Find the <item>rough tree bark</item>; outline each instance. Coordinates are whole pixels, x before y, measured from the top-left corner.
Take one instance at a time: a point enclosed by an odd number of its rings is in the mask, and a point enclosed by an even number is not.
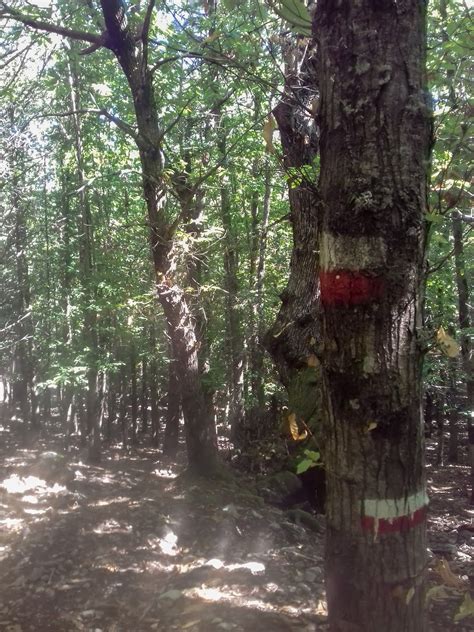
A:
[[[314,83],[314,49],[310,46],[304,49],[294,46],[287,56],[286,81],[284,96],[273,112],[278,125],[283,151],[283,163],[289,182],[290,219],[293,230],[293,247],[288,284],[281,296],[282,305],[275,322],[265,337],[264,344],[276,364],[280,377],[288,392],[290,414],[294,413],[299,422],[303,422],[316,430],[320,427],[321,410],[320,369],[316,354],[318,336],[318,300],[319,296],[318,267],[318,207],[316,203],[316,189],[315,164],[318,148],[318,134],[312,111],[318,96],[317,87]]]
[[[323,387],[328,429],[324,447],[328,479],[326,576],[330,625],[333,632],[421,632],[426,630],[424,618],[424,580],[426,565],[425,515],[428,503],[425,488],[421,396],[422,350],[416,335],[422,326],[425,230],[424,224],[431,139],[431,114],[425,80],[425,1],[416,0],[318,0],[313,25],[317,48],[317,79],[321,95],[319,114],[321,165],[319,189],[322,224],[320,240],[320,287],[322,310],[322,345]]]

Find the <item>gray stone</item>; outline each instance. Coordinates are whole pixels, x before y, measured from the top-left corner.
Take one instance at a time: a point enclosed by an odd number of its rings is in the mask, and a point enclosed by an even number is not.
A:
[[[167,591],[159,596],[159,599],[168,599],[172,601],[175,601],[182,597],[182,591],[176,589],[172,589],[172,590]]]
[[[259,482],[258,489],[261,495],[269,502],[280,503],[289,495],[298,491],[302,488],[302,484],[297,475],[289,471],[283,471],[268,477]]]

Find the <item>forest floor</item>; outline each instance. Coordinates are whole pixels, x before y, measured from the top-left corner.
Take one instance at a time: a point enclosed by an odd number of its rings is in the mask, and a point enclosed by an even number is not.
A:
[[[64,467],[56,472],[56,480],[42,480],[34,466],[44,451],[62,452],[59,441],[36,439],[34,445],[21,444],[6,428],[0,429],[0,630],[7,632],[138,632],[145,631],[234,632],[327,631],[323,573],[324,519],[318,516],[311,530],[290,520],[290,514],[263,503],[246,478],[238,477],[222,482],[191,481],[178,475],[179,468],[159,461],[156,452],[142,446],[126,456],[117,446],[108,449],[99,468],[82,463],[79,453],[65,455]],[[430,572],[430,607],[434,631],[469,630],[472,617],[453,622],[467,593],[473,562],[473,511],[467,500],[468,468],[450,466],[427,471],[431,490],[430,547],[434,554]]]

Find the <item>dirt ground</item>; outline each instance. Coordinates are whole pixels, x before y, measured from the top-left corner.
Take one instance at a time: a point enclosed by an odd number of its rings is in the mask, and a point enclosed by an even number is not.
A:
[[[8,632],[138,632],[142,631],[237,632],[328,631],[323,580],[324,518],[319,516],[311,530],[293,521],[289,514],[263,503],[242,478],[218,484],[183,480],[178,466],[160,462],[155,451],[142,447],[125,456],[116,446],[107,450],[100,468],[83,463],[78,452],[67,453],[52,480],[43,480],[34,465],[45,451],[61,452],[61,444],[36,438],[32,445],[20,444],[5,427],[0,433],[0,630]],[[473,580],[474,512],[467,499],[468,469],[459,465],[427,470],[432,499],[429,521],[431,560],[429,598],[432,627],[436,632],[472,630],[473,618],[461,616],[469,607],[469,579]]]

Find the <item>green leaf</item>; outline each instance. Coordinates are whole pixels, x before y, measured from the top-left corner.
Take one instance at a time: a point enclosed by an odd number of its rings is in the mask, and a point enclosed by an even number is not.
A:
[[[303,459],[303,460],[299,462],[296,468],[296,474],[300,474],[315,466],[315,462],[311,459]]]
[[[454,617],[454,621],[459,621],[465,618],[474,616],[474,600],[470,597],[469,592],[466,592],[463,602],[462,602],[458,612]]]
[[[278,15],[289,23],[294,31],[302,35],[309,37],[312,35],[311,22],[311,17],[308,9],[302,0],[279,0],[278,3],[272,3],[273,8]]]
[[[320,453],[316,451],[306,449],[304,452],[305,455],[314,462],[318,461],[320,458]]]

